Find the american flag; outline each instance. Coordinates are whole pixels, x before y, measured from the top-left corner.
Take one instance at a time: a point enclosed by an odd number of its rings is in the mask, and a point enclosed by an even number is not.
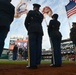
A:
[[[69,0],[70,2],[65,6],[67,14],[67,16],[68,18],[74,14],[76,14],[76,0]]]

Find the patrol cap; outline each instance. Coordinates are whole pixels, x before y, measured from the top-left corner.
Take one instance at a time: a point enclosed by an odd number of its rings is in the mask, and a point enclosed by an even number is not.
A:
[[[36,3],[34,3],[33,6],[39,8],[42,6]]]

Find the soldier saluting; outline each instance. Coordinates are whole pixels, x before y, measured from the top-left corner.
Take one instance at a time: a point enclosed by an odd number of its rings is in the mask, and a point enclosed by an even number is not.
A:
[[[59,32],[60,26],[60,22],[58,20],[58,14],[53,14],[52,16],[52,20],[50,20],[48,28],[48,34],[50,39],[52,50],[53,48],[52,53],[52,64],[49,66],[60,67],[62,65],[61,52],[61,46],[60,48],[61,44],[62,35],[60,31]]]

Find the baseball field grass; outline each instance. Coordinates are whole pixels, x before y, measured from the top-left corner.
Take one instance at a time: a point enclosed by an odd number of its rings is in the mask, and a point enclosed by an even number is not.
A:
[[[8,60],[0,59],[0,64],[27,64],[29,62],[26,60],[18,60],[12,61],[14,60]],[[43,60],[42,59],[41,64],[50,64],[52,62],[49,60]],[[62,63],[67,63],[65,64],[70,63],[76,63],[76,61],[69,61],[65,60],[67,61],[62,61]]]

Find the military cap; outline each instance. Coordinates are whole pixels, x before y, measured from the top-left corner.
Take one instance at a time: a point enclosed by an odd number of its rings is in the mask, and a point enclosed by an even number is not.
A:
[[[42,6],[41,5],[34,3],[33,6],[38,8]]]
[[[58,18],[58,14],[53,14],[52,17],[53,18],[57,19]]]
[[[71,23],[74,25],[76,25],[76,22]]]
[[[13,0],[6,0],[10,2]]]

